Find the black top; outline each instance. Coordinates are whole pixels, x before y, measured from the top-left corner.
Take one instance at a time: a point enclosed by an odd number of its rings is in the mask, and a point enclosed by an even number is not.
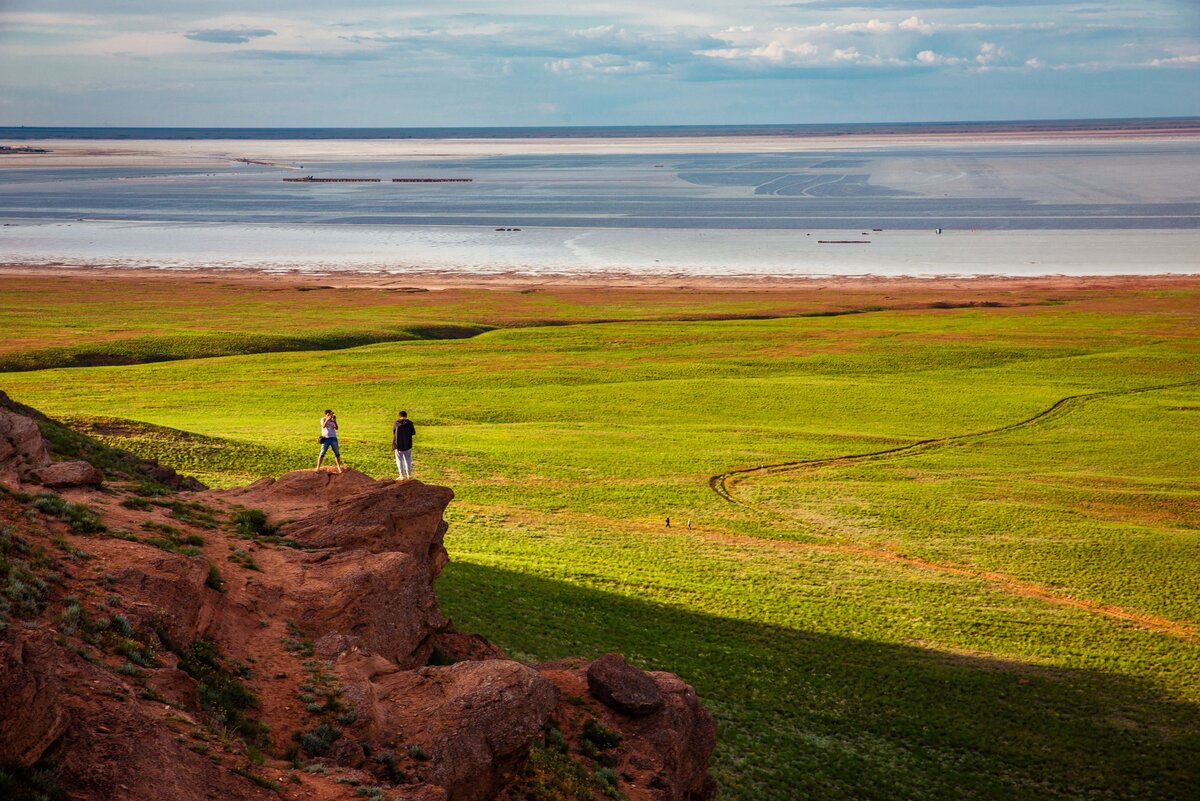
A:
[[[415,435],[415,427],[411,420],[406,419],[395,420],[393,428],[393,441],[392,446],[394,450],[406,451],[412,449],[413,439]]]

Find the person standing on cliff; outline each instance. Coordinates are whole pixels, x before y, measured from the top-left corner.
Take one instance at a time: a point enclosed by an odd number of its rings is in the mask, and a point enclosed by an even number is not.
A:
[[[407,411],[398,411],[398,417],[393,426],[393,439],[392,446],[400,479],[412,479],[412,447],[415,434],[415,426],[408,418]]]
[[[331,449],[334,454],[338,472],[342,473],[342,464],[340,460],[340,452],[338,444],[338,426],[335,414],[332,410],[326,409],[321,420],[321,434],[319,438],[320,448],[316,469],[319,472],[326,453]]]

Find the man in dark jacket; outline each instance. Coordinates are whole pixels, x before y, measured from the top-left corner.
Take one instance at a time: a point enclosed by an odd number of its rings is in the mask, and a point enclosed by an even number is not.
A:
[[[399,411],[398,417],[393,426],[393,440],[392,445],[400,479],[412,479],[412,447],[415,434],[415,426],[408,418],[406,411]]]

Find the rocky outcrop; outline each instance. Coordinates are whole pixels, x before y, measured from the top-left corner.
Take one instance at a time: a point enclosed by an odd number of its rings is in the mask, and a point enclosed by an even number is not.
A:
[[[427,559],[434,579],[448,561],[448,557],[442,543],[447,527],[441,516],[454,496],[449,488],[427,485],[417,481],[371,481],[351,495],[334,499],[324,508],[283,527],[280,533],[308,547],[377,552],[400,552]],[[320,473],[300,473],[306,483],[317,483]],[[338,478],[359,485],[354,471]]]
[[[419,747],[426,757],[412,771],[422,781],[446,788],[449,801],[481,801],[492,797],[523,761],[531,741],[540,734],[557,702],[558,692],[554,685],[532,668],[510,660],[487,660],[392,673],[370,682],[353,685],[361,722],[353,730],[370,741],[385,742],[398,732],[406,744]]]
[[[20,489],[22,479],[26,478],[31,471],[50,464],[51,458],[47,444],[34,420],[27,416],[0,407],[0,484],[12,490]],[[7,396],[0,392],[0,399],[7,400]]]
[[[51,460],[47,444],[34,420],[28,417],[0,408],[0,467],[21,471],[49,464]]]
[[[272,781],[256,773],[249,745],[224,738],[223,759],[210,759],[203,722],[245,733],[248,718],[257,744],[276,759],[268,767],[281,782],[288,752],[344,773],[338,777],[292,771],[297,798],[351,799],[360,784],[382,783],[387,797],[411,801],[488,801],[507,799],[528,775],[521,772],[532,744],[559,726],[576,743],[568,758],[579,760],[583,717],[621,732],[620,745],[605,754],[631,801],[708,801],[714,792],[705,767],[714,742],[713,722],[689,685],[669,673],[646,673],[612,653],[592,663],[576,661],[530,666],[509,659],[485,638],[454,631],[439,609],[433,583],[447,563],[444,514],[453,492],[416,481],[375,480],[359,472],[299,471],[232,490],[182,496],[156,505],[138,497],[120,501],[121,478],[153,477],[155,466],[113,450],[104,452],[112,481],[102,492],[93,490],[103,477],[88,461],[54,462],[34,420],[0,404],[0,477],[69,489],[63,495],[103,513],[107,536],[84,538],[28,496],[0,495],[5,518],[43,523],[47,542],[88,567],[56,572],[34,600],[48,607],[36,625],[28,619],[0,630],[0,762],[27,768],[53,766],[70,798],[82,799],[267,799]],[[260,508],[273,525],[256,532],[233,532],[227,522],[234,511]],[[85,441],[67,455],[103,446]]]
[[[435,657],[446,662],[477,661],[493,659],[507,659],[508,655],[499,647],[489,641],[481,635],[458,632],[451,627],[444,628],[435,635]]]
[[[331,471],[294,471],[275,478],[264,478],[244,487],[239,487],[211,493],[229,502],[261,509],[288,517],[324,509],[332,502],[372,488],[377,484],[374,479],[358,471],[347,470],[341,474]]]
[[[663,703],[650,714],[631,715],[614,708],[591,691],[591,668],[600,661],[605,663],[604,673],[614,662],[609,655],[596,663],[568,660],[538,665],[537,669],[557,686],[565,697],[583,697],[592,701],[586,710],[607,726],[622,733],[621,743],[610,755],[617,773],[631,777],[630,788],[637,790],[638,797],[654,801],[711,801],[717,790],[707,771],[708,762],[715,744],[715,726],[712,716],[701,704],[693,688],[673,673],[645,672],[626,664],[622,670],[636,671],[653,684]],[[580,710],[560,708],[558,715],[562,723],[579,716]]]
[[[285,588],[284,614],[315,643],[320,657],[331,658],[354,649],[381,655],[404,668],[413,668],[426,664],[433,649],[432,634],[444,623],[432,587],[430,562],[409,554],[351,551],[288,556],[302,567],[295,584]]]
[[[39,761],[48,748],[61,737],[68,725],[68,716],[64,705],[62,681],[34,651],[24,639],[11,635],[0,641],[0,709],[24,711],[22,715],[0,715],[0,762],[30,767]]]
[[[300,471],[216,495],[271,512],[275,517],[306,510],[306,516],[281,526],[279,534],[309,550],[282,551],[281,556],[293,570],[294,579],[281,586],[280,612],[314,642],[319,656],[332,658],[352,650],[381,655],[404,669],[426,665],[434,648],[433,635],[447,623],[438,606],[433,584],[449,559],[442,541],[447,528],[442,516],[453,495],[449,489],[415,482],[377,481],[353,470],[343,473]]]
[[[128,601],[125,609],[135,628],[157,631],[167,647],[184,651],[204,632],[205,625],[214,615],[212,607],[217,601],[215,591],[205,586],[208,568],[204,560],[159,550],[132,543],[120,542],[111,546],[116,552],[127,554],[127,558],[121,560],[125,566],[111,573],[109,581],[112,590]]]
[[[42,634],[10,629],[0,640],[0,709],[21,711],[21,716],[0,715],[0,761],[28,768],[40,764],[52,764],[61,785],[70,788],[69,797],[83,801],[142,801],[147,798],[168,799],[224,798],[268,801],[276,796],[239,775],[223,769],[178,742],[174,733],[127,693],[126,685],[109,671],[86,662],[72,652],[48,641]]]

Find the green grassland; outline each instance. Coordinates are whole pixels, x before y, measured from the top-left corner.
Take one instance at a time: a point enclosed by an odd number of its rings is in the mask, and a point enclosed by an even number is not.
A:
[[[453,560],[438,584],[443,605],[461,628],[485,633],[519,657],[538,660],[619,650],[640,666],[676,671],[694,685],[719,720],[714,769],[724,799],[1180,799],[1200,796],[1200,291],[1124,291],[1037,298],[1006,307],[930,308],[927,301],[823,298],[815,304],[740,296],[712,305],[638,294],[592,301],[502,293],[389,296],[386,314],[415,324],[489,328],[466,339],[418,338],[340,349],[197,358],[181,347],[156,364],[34,370],[5,374],[0,389],[77,427],[222,486],[312,465],[320,410],[337,409],[345,461],[376,476],[394,475],[388,449],[392,415],[405,407],[417,422],[417,477],[455,488],[447,544]],[[207,324],[186,298],[150,297],[126,336],[166,341],[170,326],[154,329],[155,304],[168,304],[191,338],[238,328],[232,305]],[[65,326],[68,312],[47,304],[35,325],[5,309],[13,337],[4,357],[18,361],[63,345],[45,331]],[[363,300],[336,323],[344,333],[381,329],[379,302]],[[741,467],[831,460],[729,476],[726,499],[709,487],[713,477]],[[275,323],[274,336],[303,338],[307,308]],[[713,308],[750,319],[682,319]],[[837,458],[898,448],[934,440],[902,452],[858,459]],[[825,317],[837,305],[884,310]]]

